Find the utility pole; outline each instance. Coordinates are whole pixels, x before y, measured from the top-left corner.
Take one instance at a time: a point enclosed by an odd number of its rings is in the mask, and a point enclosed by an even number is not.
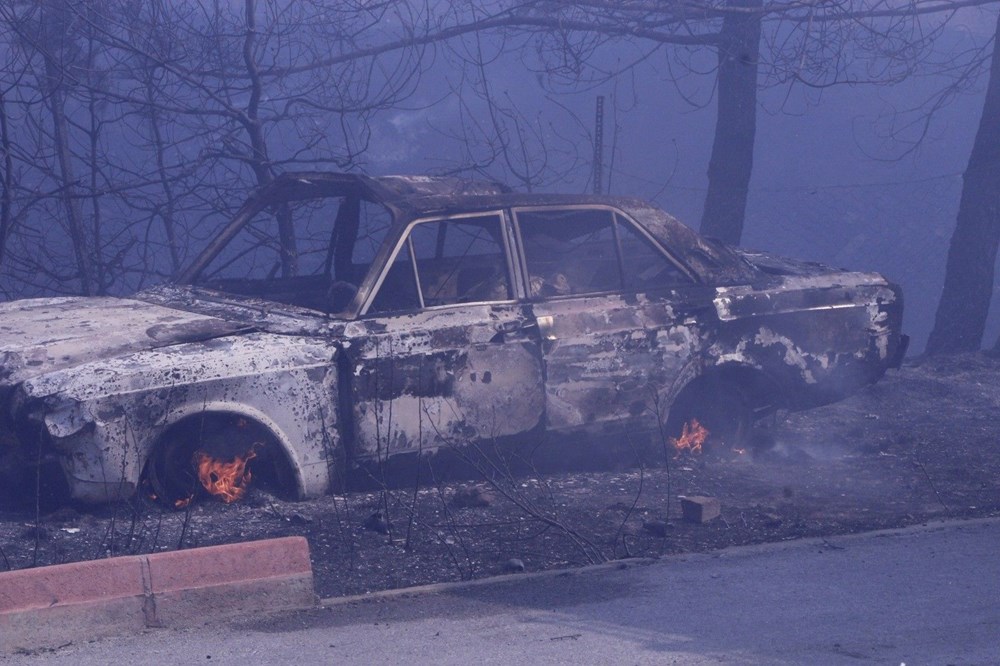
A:
[[[596,105],[594,140],[593,177],[593,194],[603,194],[603,140],[604,118],[604,95],[597,96]]]

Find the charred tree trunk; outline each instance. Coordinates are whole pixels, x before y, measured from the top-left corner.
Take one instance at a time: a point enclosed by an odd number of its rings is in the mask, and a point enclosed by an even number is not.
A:
[[[956,226],[949,246],[944,286],[926,351],[929,355],[979,350],[981,343],[993,289],[995,264],[1000,238],[1000,48],[996,45],[1000,34],[1000,17],[998,17],[990,74],[981,118],[968,164],[963,176],[963,186]]]
[[[756,122],[757,82],[761,25],[762,0],[730,0],[726,7],[748,11],[726,14],[719,36],[718,57],[717,122],[708,172],[708,188],[700,229],[703,234],[734,244],[739,242],[742,234],[749,185],[752,169]]]

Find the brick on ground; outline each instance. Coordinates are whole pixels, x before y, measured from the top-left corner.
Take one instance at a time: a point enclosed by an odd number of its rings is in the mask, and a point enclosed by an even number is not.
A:
[[[683,519],[688,522],[697,523],[705,523],[720,516],[721,512],[721,506],[719,500],[713,497],[699,496],[683,496],[679,498],[681,506]]]

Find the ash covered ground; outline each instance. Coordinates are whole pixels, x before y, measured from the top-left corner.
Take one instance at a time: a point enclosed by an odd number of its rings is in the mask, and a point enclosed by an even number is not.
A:
[[[502,478],[493,485],[473,480],[386,491],[332,496],[305,502],[284,502],[256,489],[241,503],[203,502],[177,513],[143,500],[103,507],[0,507],[0,570],[289,535],[304,535],[310,542],[318,593],[324,597],[492,575],[524,567],[526,571],[573,566],[617,558],[712,550],[736,545],[864,531],[924,522],[930,519],[1000,515],[1000,360],[981,353],[911,360],[873,386],[835,405],[792,415],[755,433],[756,438],[773,444],[765,453],[722,460],[665,456],[666,465],[593,473],[571,473]],[[682,521],[679,496],[705,495],[720,499],[722,516],[702,525]]]

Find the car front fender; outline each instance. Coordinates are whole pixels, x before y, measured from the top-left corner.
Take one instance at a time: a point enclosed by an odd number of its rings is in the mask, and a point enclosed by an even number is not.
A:
[[[138,485],[144,464],[161,437],[175,424],[200,413],[229,413],[253,419],[270,432],[287,457],[297,479],[296,493],[302,498],[326,493],[330,485],[332,462],[338,459],[341,442],[338,436],[336,346],[327,340],[255,333],[143,352],[46,375],[23,383],[22,390],[36,420],[40,420],[65,472],[72,496],[84,501],[103,502],[132,494]]]

